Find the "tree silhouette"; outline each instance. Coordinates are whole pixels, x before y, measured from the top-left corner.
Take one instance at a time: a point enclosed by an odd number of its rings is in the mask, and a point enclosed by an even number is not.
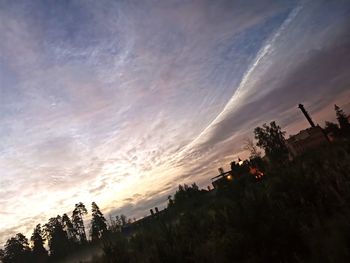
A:
[[[4,255],[2,259],[3,263],[16,263],[29,262],[31,261],[30,254],[30,250],[31,252],[28,242],[28,240],[23,234],[19,233],[13,237],[8,240],[7,241],[4,248]]]
[[[87,210],[82,202],[79,202],[79,203],[75,205],[75,209],[73,211],[72,216],[72,220],[74,227],[75,228],[77,232],[81,243],[87,242],[85,241],[87,240],[86,235],[85,228],[83,220],[83,215],[85,215],[88,213]]]
[[[190,186],[186,184],[182,185],[179,185],[177,190],[174,196],[173,205],[171,205],[177,209],[182,209],[186,206],[192,201],[196,200],[196,196],[197,198],[201,193],[196,183],[191,184]]]
[[[127,224],[127,217],[123,214],[121,214],[119,218],[121,222],[121,225],[124,226]]]
[[[172,199],[172,195],[168,195],[168,199],[167,197],[168,201],[168,207],[172,207],[174,204],[174,200]]]
[[[350,125],[347,117],[343,110],[338,106],[336,104],[334,107],[336,113],[336,117],[338,121],[340,128],[341,131],[343,135],[348,135],[350,132]]]
[[[281,130],[280,126],[278,126],[273,120],[268,126],[265,122],[262,127],[258,127],[254,129],[255,138],[257,141],[257,146],[258,146],[264,149],[267,156],[270,160],[276,164],[283,161],[287,159],[288,155],[288,151],[285,142],[284,136],[285,132]]]
[[[250,155],[250,159],[253,159],[261,156],[261,152],[258,149],[256,145],[255,145],[253,140],[249,138],[246,138],[244,141],[243,149],[249,151]]]
[[[43,236],[43,232],[39,223],[34,229],[32,236],[31,235],[32,249],[33,261],[36,262],[40,263],[42,262],[46,262],[48,258],[48,254],[45,248],[44,247],[45,239]]]
[[[118,231],[120,231],[122,226],[126,223],[126,219],[123,220],[122,217],[125,218],[127,218],[123,215],[117,215],[115,218],[116,227]]]
[[[2,249],[0,249],[0,262],[4,262],[3,261],[5,255],[5,251]]]
[[[289,162],[285,162],[283,167],[279,166],[277,154],[285,154],[283,138],[284,134],[275,123],[258,128],[255,135],[260,138],[259,144],[273,161],[265,166],[262,158],[254,158],[239,164],[232,162],[231,166],[233,179],[227,187],[210,191],[200,190],[196,184],[188,185],[180,185],[173,198],[168,197],[170,205],[155,216],[149,216],[132,223],[123,215],[117,216],[107,232],[106,220],[96,203],[92,203],[91,238],[95,241],[102,237],[102,242],[87,242],[71,244],[74,236],[82,240],[83,217],[87,212],[82,203],[77,204],[74,210],[72,221],[66,214],[52,218],[43,226],[43,230],[37,224],[31,238],[33,248],[31,253],[27,240],[22,234],[18,234],[7,241],[4,251],[0,249],[0,261],[5,263],[18,262],[44,262],[39,255],[45,253],[43,231],[50,249],[50,255],[47,262],[75,262],[77,258],[72,259],[63,257],[80,249],[86,250],[102,245],[104,254],[95,257],[91,263],[103,262],[154,263],[167,262],[171,263],[190,262],[217,263],[244,262],[350,262],[350,207],[350,142],[344,138],[315,150],[309,150]],[[249,174],[255,168],[263,167],[264,179],[257,181]],[[249,175],[237,177],[241,173]]]
[[[44,225],[44,230],[46,238],[47,238],[50,252],[50,257],[57,259],[65,257],[69,252],[70,248],[69,240],[66,232],[64,231],[62,223],[62,218],[59,216],[48,219],[50,221]]]
[[[91,230],[91,237],[92,241],[98,240],[99,239],[104,235],[107,230],[107,227],[106,220],[103,215],[99,208],[95,202],[92,202],[92,211]]]
[[[332,122],[327,121],[325,122],[325,126],[324,128],[325,134],[335,136],[335,137],[339,136],[339,134],[340,130],[338,125]]]
[[[62,215],[62,225],[64,230],[67,234],[68,238],[69,239],[73,242],[77,242],[77,237],[78,233],[74,226],[72,222],[66,213]]]

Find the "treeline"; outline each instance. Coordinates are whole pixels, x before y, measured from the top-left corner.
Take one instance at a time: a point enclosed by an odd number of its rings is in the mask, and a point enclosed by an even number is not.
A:
[[[127,219],[125,215],[118,216],[111,220],[109,225],[96,203],[92,201],[91,208],[91,221],[88,236],[91,238],[88,240],[84,224],[84,217],[88,212],[84,204],[80,202],[75,205],[71,217],[65,214],[50,218],[47,223],[42,226],[39,224],[35,227],[29,241],[21,232],[7,240],[3,250],[0,250],[0,259],[4,263],[16,263],[33,262],[38,263],[45,262],[60,261],[69,255],[89,246],[97,242],[103,238],[108,231],[119,231],[123,225],[127,224]],[[46,241],[49,249],[48,252],[45,247]]]
[[[97,244],[101,247],[104,255],[95,257],[94,262],[156,263],[161,262],[247,262],[350,262],[350,125],[344,112],[337,105],[335,109],[339,125],[328,122],[324,132],[336,138],[335,142],[307,152],[290,161],[284,139],[285,134],[275,122],[257,127],[254,131],[256,143],[249,139],[244,147],[251,152],[250,159],[240,164],[232,162],[230,174],[234,180],[227,180],[225,187],[220,187],[214,191],[201,190],[196,184],[189,185],[180,185],[174,196],[168,196],[168,209],[133,223],[124,216],[116,217],[108,224],[98,206],[93,202],[91,212],[92,216],[90,229],[87,235],[83,221],[87,211],[83,203],[76,204],[71,217],[66,214],[52,218],[43,226],[37,224],[29,241],[23,234],[18,234],[7,241],[1,253],[0,258],[4,263],[19,262],[57,262],[82,249]],[[265,174],[262,180],[258,180],[249,172],[252,167],[257,168]],[[263,149],[268,161],[262,158],[259,148]],[[242,173],[246,176],[236,176]],[[49,250],[45,249],[46,242]]]
[[[327,121],[325,122],[325,126],[324,131],[328,134],[336,138],[349,137],[350,131],[350,126],[348,117],[343,110],[339,106],[335,105],[334,104],[334,109],[336,114],[336,118],[338,122],[338,124]]]
[[[226,187],[218,188],[217,192],[201,190],[195,185],[187,186],[180,186],[174,197],[170,197],[168,208],[164,213],[156,214],[142,224],[135,226],[129,234],[115,233],[104,243],[104,256],[96,258],[94,262],[156,263],[161,262],[179,263],[186,262],[218,262],[222,263],[239,262],[350,262],[350,145],[348,141],[346,145],[327,145],[320,151],[310,152],[286,164],[275,166],[266,165],[266,177],[258,182],[252,176],[244,176],[229,182]]]
[[[290,161],[285,143],[285,134],[275,122],[258,127],[254,131],[256,145],[250,139],[246,145],[251,154],[250,160],[238,164],[232,161],[230,173],[233,179],[227,180],[225,185],[213,191],[200,190],[196,184],[180,186],[174,197],[168,196],[168,207],[164,213],[157,214],[135,226],[129,234],[116,233],[104,242],[104,255],[93,262],[120,262],[131,263],[142,262],[149,263],[166,262],[175,263],[216,262],[220,263],[241,262],[350,262],[350,125],[343,111],[337,105],[335,108],[339,125],[331,125],[336,128],[325,133],[337,139],[332,143],[327,143],[315,149],[311,149]],[[257,167],[264,172],[263,180],[258,180],[250,173],[251,167]],[[258,147],[263,148],[268,161],[263,160]]]

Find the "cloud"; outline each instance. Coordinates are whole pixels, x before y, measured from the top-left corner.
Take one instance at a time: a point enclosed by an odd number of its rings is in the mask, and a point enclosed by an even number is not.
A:
[[[82,201],[87,205],[95,200],[105,213],[124,213],[131,217],[138,217],[148,213],[150,207],[165,205],[167,195],[172,193],[179,183],[191,183],[195,181],[205,186],[215,174],[217,169],[242,153],[240,141],[250,134],[253,127],[273,118],[284,124],[299,122],[299,115],[283,115],[307,97],[306,104],[313,105],[312,114],[336,99],[336,93],[346,92],[349,72],[348,6],[345,1],[329,2],[297,1],[212,1],[206,0],[184,1],[104,1],[62,2],[13,1],[0,4],[0,32],[5,40],[0,43],[0,167],[2,240],[18,230],[27,233],[38,223],[43,223],[51,216],[71,211],[75,203]]]
[[[238,87],[233,96],[224,109],[216,118],[188,147],[188,151],[205,149],[222,141],[243,130],[250,129],[257,125],[261,124],[261,120],[269,121],[276,118],[283,121],[283,112],[288,110],[295,105],[305,99],[311,104],[317,102],[322,98],[322,104],[319,103],[319,108],[328,103],[339,92],[346,90],[349,82],[348,58],[350,46],[348,28],[343,24],[334,23],[329,25],[329,19],[325,22],[329,28],[326,33],[321,22],[322,17],[314,17],[309,14],[320,8],[321,3],[314,4],[309,3],[296,7],[280,27],[262,47]],[[341,9],[342,5],[329,5],[335,9],[333,16],[346,12]],[[333,93],[328,99],[321,96],[324,92]],[[317,89],[319,97],[314,95]],[[298,39],[297,44],[292,39]]]

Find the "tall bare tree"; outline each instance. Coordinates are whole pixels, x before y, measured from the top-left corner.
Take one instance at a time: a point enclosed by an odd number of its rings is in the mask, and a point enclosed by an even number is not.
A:
[[[260,152],[258,148],[255,144],[254,141],[250,138],[246,138],[243,143],[243,149],[249,151],[250,153],[250,157],[251,159],[259,157],[261,157],[261,150]]]

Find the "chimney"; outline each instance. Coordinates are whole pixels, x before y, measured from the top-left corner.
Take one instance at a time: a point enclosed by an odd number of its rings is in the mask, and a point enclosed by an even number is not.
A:
[[[156,214],[157,213],[159,213],[158,207],[155,207]]]
[[[153,209],[150,209],[151,214],[153,217],[154,214]]]
[[[308,121],[310,123],[311,127],[315,127],[315,125],[308,113],[305,109],[303,105],[301,104],[299,104],[298,108],[300,109]]]

